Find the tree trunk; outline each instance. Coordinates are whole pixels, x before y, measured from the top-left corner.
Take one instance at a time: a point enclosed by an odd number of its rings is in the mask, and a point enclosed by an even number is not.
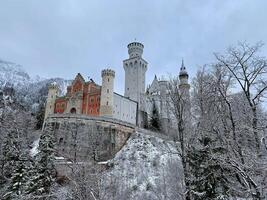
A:
[[[256,147],[257,153],[258,155],[260,152],[260,138],[259,140],[257,125],[258,125],[257,112],[256,106],[254,106],[252,107],[253,117],[252,122],[253,132],[255,140]]]

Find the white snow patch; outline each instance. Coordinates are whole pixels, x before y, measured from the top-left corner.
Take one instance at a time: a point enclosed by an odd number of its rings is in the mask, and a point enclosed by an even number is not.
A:
[[[39,138],[33,142],[33,146],[31,150],[30,149],[30,154],[33,158],[38,152],[38,150],[40,138]]]
[[[62,157],[55,157],[56,160],[64,160],[66,158]]]
[[[109,163],[111,161],[109,160],[105,161],[98,162],[99,165],[105,165]]]

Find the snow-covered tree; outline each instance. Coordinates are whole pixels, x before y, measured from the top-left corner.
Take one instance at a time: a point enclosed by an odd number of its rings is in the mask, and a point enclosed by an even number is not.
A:
[[[227,51],[225,55],[215,54],[218,64],[222,67],[227,68],[235,80],[237,84],[240,88],[252,112],[252,119],[251,124],[253,131],[256,149],[259,155],[260,151],[260,136],[259,132],[262,130],[258,126],[258,108],[264,96],[267,95],[267,62],[266,58],[260,56],[259,53],[260,50],[263,45],[262,43],[258,43],[254,45],[250,45],[244,42],[239,44],[235,47],[230,47]]]
[[[149,123],[149,128],[152,130],[156,131],[160,131],[161,129],[160,117],[158,109],[155,101],[153,100],[152,108],[152,112],[151,117]]]
[[[21,155],[18,160],[13,164],[15,164],[14,169],[11,176],[10,181],[8,184],[7,190],[3,197],[3,198],[8,200],[11,199],[18,199],[22,198],[25,193],[25,188],[28,176],[27,169],[28,171],[28,165],[27,167],[28,162],[28,158],[25,156]]]
[[[218,158],[220,154],[224,153],[225,149],[218,147],[212,145],[212,140],[208,136],[204,136],[204,137],[200,139],[198,147],[193,147],[189,150],[188,154],[188,158],[190,166],[190,173],[191,179],[190,185],[191,185],[190,189],[191,197],[196,200],[229,199],[229,187],[227,175],[228,175],[229,171],[228,169],[225,169]]]
[[[45,105],[44,103],[40,103],[38,107],[38,109],[36,115],[36,129],[41,129],[44,121],[45,109]]]
[[[30,173],[30,178],[28,182],[26,190],[28,194],[34,195],[38,195],[49,194],[50,190],[51,187],[54,182],[56,173],[55,171],[54,162],[54,156],[55,152],[54,145],[54,138],[52,134],[53,132],[48,129],[41,135],[38,149],[38,153],[36,156],[35,161],[33,165],[33,168]]]

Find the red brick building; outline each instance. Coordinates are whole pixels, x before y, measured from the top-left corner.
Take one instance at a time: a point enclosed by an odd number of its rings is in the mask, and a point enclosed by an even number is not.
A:
[[[63,113],[67,111],[72,113],[76,113],[88,115],[98,116],[100,111],[100,105],[101,87],[92,81],[87,81],[87,83],[79,72],[71,85],[67,87],[67,92],[65,96],[56,98],[55,103],[54,113]]]

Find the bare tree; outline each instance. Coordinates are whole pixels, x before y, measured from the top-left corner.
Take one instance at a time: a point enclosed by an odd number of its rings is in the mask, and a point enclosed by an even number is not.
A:
[[[184,171],[186,188],[187,192],[187,198],[190,199],[189,195],[190,187],[188,180],[189,176],[190,176],[189,173],[187,157],[187,152],[190,147],[190,143],[192,139],[192,135],[191,134],[192,130],[190,127],[191,122],[190,103],[189,96],[185,96],[181,90],[179,88],[179,80],[176,78],[170,78],[169,84],[168,87],[168,91],[167,106],[169,106],[173,112],[174,120],[176,123],[177,132],[179,145],[177,148],[181,157]]]
[[[267,90],[267,81],[266,77],[267,71],[267,62],[265,58],[258,56],[260,49],[263,45],[262,43],[258,43],[254,45],[250,45],[244,42],[243,43],[239,43],[237,47],[230,47],[227,51],[225,55],[215,54],[217,60],[219,65],[226,68],[230,71],[234,78],[237,82],[245,96],[252,111],[253,115],[252,123],[253,133],[255,138],[255,142],[258,154],[260,150],[260,141],[258,125],[258,119],[257,112],[258,106],[261,101]]]

